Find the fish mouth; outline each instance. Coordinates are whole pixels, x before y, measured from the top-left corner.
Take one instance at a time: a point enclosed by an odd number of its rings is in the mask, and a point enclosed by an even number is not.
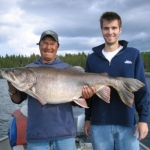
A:
[[[15,80],[14,75],[11,71],[10,73],[10,70],[4,69],[1,70],[1,76],[2,74],[3,78],[5,78],[9,81],[11,82]]]
[[[7,75],[5,72],[7,70],[3,69],[1,70],[1,74],[3,78],[8,76]]]

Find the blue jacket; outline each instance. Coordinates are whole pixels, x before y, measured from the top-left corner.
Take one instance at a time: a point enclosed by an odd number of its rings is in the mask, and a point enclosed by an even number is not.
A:
[[[135,97],[134,103],[132,107],[132,108],[126,105],[121,101],[119,96],[116,90],[112,88],[111,89],[110,103],[105,102],[97,96],[95,95],[91,98],[90,103],[90,109],[86,109],[85,112],[85,120],[91,120],[91,124],[96,125],[119,125],[126,126],[130,127],[136,124],[135,109],[135,107],[139,117],[139,122],[147,122],[148,112],[149,107],[148,94],[148,89],[146,83],[143,65],[140,53],[137,49],[129,47],[127,47],[127,42],[125,41],[119,41],[120,45],[124,46],[123,47],[112,59],[110,63],[109,62],[104,56],[102,53],[102,49],[103,49],[105,45],[103,44],[93,48],[93,53],[87,58],[86,67],[86,72],[99,73],[108,73],[109,76],[116,77],[120,77],[135,78],[141,81],[146,85],[138,91],[134,93]],[[131,62],[129,63],[124,63],[126,62]]]
[[[42,105],[39,101],[34,98],[30,96],[28,96],[28,116],[27,127],[26,138],[28,142],[48,141],[62,138],[75,137],[76,135],[76,131],[73,114],[71,102],[69,103],[58,104],[54,105],[55,104],[50,104]],[[54,61],[55,62],[45,64],[39,59],[32,63],[26,66],[50,66],[58,68],[65,68],[70,67],[70,65],[63,62],[58,58]],[[22,100],[26,99],[27,98],[27,94],[23,93],[22,94]]]

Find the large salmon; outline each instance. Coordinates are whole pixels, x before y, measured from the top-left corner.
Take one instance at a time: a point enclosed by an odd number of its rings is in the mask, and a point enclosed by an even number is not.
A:
[[[84,107],[88,107],[87,106],[84,99],[80,98],[82,94],[82,90],[84,85],[87,85],[96,89],[96,94],[100,97],[102,97],[103,92],[102,87],[106,86],[110,86],[117,90],[118,93],[122,101],[127,105],[131,107],[132,107],[133,102],[134,100],[134,96],[133,92],[137,91],[138,90],[145,85],[140,81],[136,79],[130,78],[126,78],[118,77],[114,78],[104,74],[89,73],[85,73],[85,72],[80,70],[75,67],[66,68],[64,69],[49,67],[22,67],[20,68],[16,68],[4,69],[3,68],[1,72],[3,77],[4,78],[11,82],[13,86],[17,88],[18,90],[23,91],[28,94],[37,99],[43,104],[50,103],[48,104],[53,104],[64,103],[73,101],[80,105]]]

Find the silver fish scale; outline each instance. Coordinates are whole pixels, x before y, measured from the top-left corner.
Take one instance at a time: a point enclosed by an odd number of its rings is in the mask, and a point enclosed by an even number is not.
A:
[[[122,77],[114,78],[108,76],[108,75],[92,73],[86,73],[76,67],[72,67],[64,69],[55,68],[49,67],[25,67],[23,68],[14,68],[6,69],[1,71],[3,77],[10,81],[14,86],[20,90],[25,92],[34,97],[40,101],[44,104],[46,103],[55,104],[63,103],[72,101],[75,99],[79,99],[79,97],[81,97],[82,90],[84,85],[89,85],[90,87],[92,86],[96,89],[96,93],[99,97],[103,97],[104,92],[105,93],[101,87],[106,86],[110,86],[116,89],[122,101],[122,102],[131,107],[133,103],[134,99],[134,95],[132,92],[139,90],[142,86],[143,88],[144,84],[138,80],[131,78],[120,78]],[[22,79],[26,77],[26,80],[22,80]]]

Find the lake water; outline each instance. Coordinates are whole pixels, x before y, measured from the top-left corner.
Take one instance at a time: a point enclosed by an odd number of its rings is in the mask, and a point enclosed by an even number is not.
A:
[[[11,101],[8,93],[8,89],[6,80],[2,79],[0,79],[0,138],[4,137],[8,134],[7,133],[10,122],[12,115],[11,117],[12,112],[13,112],[17,109],[18,109],[27,103],[25,100],[22,104],[15,104]],[[149,132],[149,133],[145,139],[141,141],[144,144],[148,147],[150,148],[150,131]],[[147,80],[147,82],[149,90],[150,90],[150,77],[148,77]],[[149,130],[150,130],[150,115],[149,117],[149,122],[148,120]]]

